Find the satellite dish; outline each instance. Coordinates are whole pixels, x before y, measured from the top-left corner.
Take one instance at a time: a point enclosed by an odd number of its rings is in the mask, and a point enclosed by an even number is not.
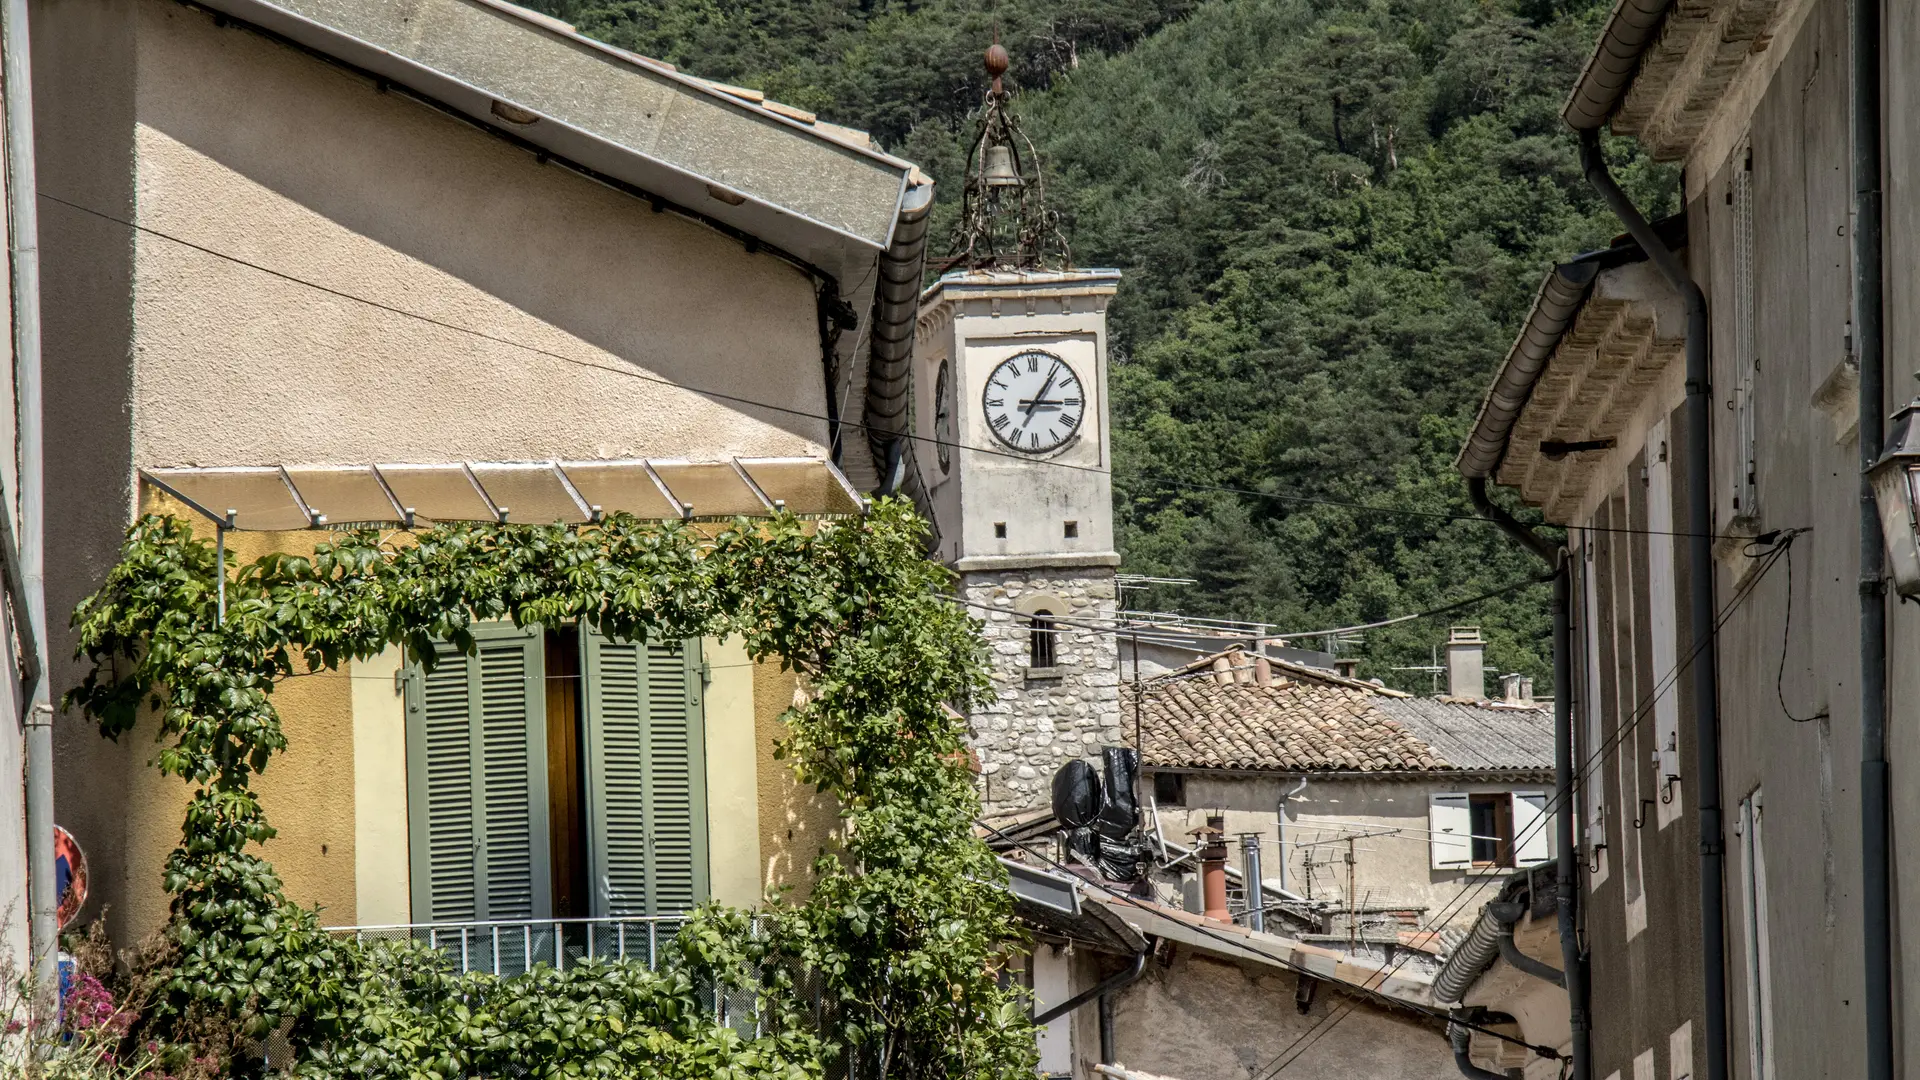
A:
[[[1100,777],[1094,768],[1083,759],[1069,762],[1056,771],[1052,784],[1052,809],[1055,817],[1061,825],[1071,829],[1081,828],[1093,824],[1105,803]]]

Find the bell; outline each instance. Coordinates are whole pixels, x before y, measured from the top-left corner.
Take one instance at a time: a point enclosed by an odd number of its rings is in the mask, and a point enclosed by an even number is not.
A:
[[[1018,187],[1023,185],[1023,179],[1015,168],[1011,148],[1005,145],[990,145],[986,151],[984,174],[984,181],[987,187]]]

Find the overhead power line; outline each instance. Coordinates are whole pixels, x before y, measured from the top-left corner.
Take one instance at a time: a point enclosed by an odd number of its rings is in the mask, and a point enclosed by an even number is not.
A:
[[[693,386],[638,370],[597,363],[330,286],[42,191],[39,197],[81,213],[343,300],[574,366],[651,383],[734,404],[861,431],[870,430],[870,425],[734,394]],[[1300,505],[1312,505],[1441,522],[1498,523],[1487,517],[1371,504],[1350,500],[1205,483],[1159,474],[1141,473],[1132,478],[1160,486],[1199,492],[1229,494]],[[1031,457],[1021,453],[908,433],[882,432],[889,436],[975,454],[1021,461],[1030,464],[1113,477],[1108,468]],[[1550,527],[1598,532],[1680,536],[1686,533],[1545,523]],[[1118,479],[1125,483],[1129,478],[1124,472]],[[1745,541],[1751,537],[1727,536]]]

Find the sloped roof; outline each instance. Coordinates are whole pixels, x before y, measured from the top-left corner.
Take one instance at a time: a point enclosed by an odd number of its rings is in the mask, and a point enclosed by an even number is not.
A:
[[[1140,688],[1140,748],[1144,767],[1295,772],[1541,771],[1553,767],[1552,717],[1543,709],[1388,695],[1368,690],[1306,682],[1222,683],[1206,677],[1149,681]]]
[[[1539,708],[1465,702],[1455,699],[1410,697],[1377,699],[1374,707],[1394,719],[1455,768],[1473,770],[1551,769],[1554,758],[1554,735],[1550,712]]]
[[[1448,767],[1429,746],[1377,707],[1380,698],[1363,690],[1306,683],[1273,684],[1221,683],[1208,678],[1191,678],[1146,685],[1139,701],[1143,764],[1173,767],[1299,771],[1424,771]]]

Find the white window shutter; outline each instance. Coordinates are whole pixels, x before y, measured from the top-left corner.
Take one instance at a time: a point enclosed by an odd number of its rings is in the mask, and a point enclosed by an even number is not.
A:
[[[1550,823],[1547,816],[1547,795],[1542,792],[1514,792],[1513,797],[1512,813],[1515,860],[1515,865],[1521,867],[1536,865],[1550,859]]]
[[[1433,869],[1466,869],[1472,865],[1471,826],[1471,814],[1468,795],[1464,793],[1436,793],[1430,795],[1429,816],[1431,865]]]

